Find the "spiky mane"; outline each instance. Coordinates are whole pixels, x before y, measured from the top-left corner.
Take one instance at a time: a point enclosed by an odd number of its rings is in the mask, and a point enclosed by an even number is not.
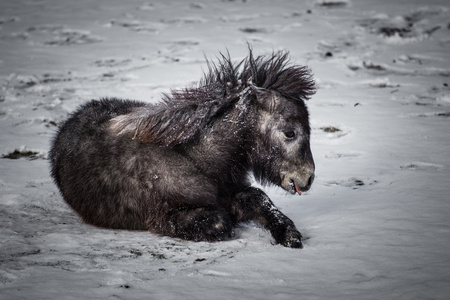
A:
[[[287,99],[302,101],[307,100],[315,93],[315,84],[309,69],[303,66],[289,64],[289,53],[285,51],[275,52],[268,56],[260,56],[254,57],[250,48],[248,57],[238,62],[232,62],[229,53],[221,54],[217,62],[207,61],[208,70],[196,86],[175,90],[163,95],[162,102],[156,105],[150,105],[136,109],[132,113],[114,118],[110,127],[116,134],[132,133],[134,137],[142,141],[160,143],[170,146],[184,143],[192,139],[218,115],[234,105],[244,95],[244,91],[251,91],[245,94],[245,98],[256,89],[263,89],[277,92]]]
[[[273,53],[269,56],[260,56],[254,57],[251,48],[248,57],[237,63],[232,63],[228,52],[227,55],[221,54],[221,57],[216,64],[207,60],[209,71],[200,82],[200,87],[215,87],[216,91],[224,95],[232,93],[237,89],[250,85],[254,87],[278,92],[283,96],[289,99],[298,100],[308,100],[315,92],[315,84],[310,71],[307,67],[289,64],[289,52],[285,51],[281,51]]]
[[[249,56],[238,62],[232,62],[228,51],[226,55],[221,53],[219,58],[215,64],[213,61],[207,60],[208,71],[199,82],[198,86],[178,90],[174,90],[169,94],[165,94],[164,101],[167,104],[174,101],[178,107],[182,102],[186,105],[208,105],[210,100],[216,100],[220,99],[224,100],[228,97],[235,95],[248,86],[274,91],[289,99],[296,100],[309,100],[311,96],[315,93],[315,83],[308,67],[296,65],[291,65],[289,59],[289,52],[285,51],[274,52],[269,56],[260,56],[254,57],[251,49],[249,49]]]

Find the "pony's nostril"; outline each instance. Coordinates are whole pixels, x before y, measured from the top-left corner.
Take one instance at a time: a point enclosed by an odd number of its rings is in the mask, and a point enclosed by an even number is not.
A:
[[[304,191],[308,191],[311,187],[314,180],[315,176],[313,173],[309,178],[306,184],[301,190]]]

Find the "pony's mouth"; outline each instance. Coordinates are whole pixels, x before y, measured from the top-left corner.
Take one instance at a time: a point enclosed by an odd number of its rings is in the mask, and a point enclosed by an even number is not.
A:
[[[290,186],[289,192],[292,194],[298,193],[300,196],[302,193],[298,187],[297,186],[294,180],[291,179],[289,183],[289,188]]]

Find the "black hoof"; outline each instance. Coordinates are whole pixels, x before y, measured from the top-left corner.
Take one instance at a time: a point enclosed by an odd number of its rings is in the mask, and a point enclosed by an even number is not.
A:
[[[302,240],[302,236],[299,231],[294,230],[296,231],[287,231],[285,235],[284,239],[281,243],[283,246],[291,248],[295,248],[299,249],[303,248]]]

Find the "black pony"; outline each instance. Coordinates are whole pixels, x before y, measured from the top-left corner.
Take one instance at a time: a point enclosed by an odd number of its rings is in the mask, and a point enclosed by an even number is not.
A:
[[[249,172],[253,172],[256,179],[263,184],[270,183],[280,186],[293,194],[308,190],[314,180],[314,163],[310,148],[310,129],[307,109],[304,102],[315,93],[314,82],[308,68],[290,64],[287,52],[280,52],[267,56],[254,57],[250,48],[248,57],[237,63],[232,62],[229,55],[221,55],[217,63],[208,62],[208,70],[197,86],[174,91],[164,95],[161,103],[154,105],[130,100],[106,99],[88,102],[77,110],[60,128],[53,142],[50,153],[51,173],[65,200],[81,217],[86,223],[107,228],[137,230],[148,230],[153,233],[197,241],[220,241],[230,237],[234,226],[240,222],[255,221],[270,231],[276,242],[288,247],[302,248],[302,238],[292,221],[278,210],[264,192],[250,185]]]

